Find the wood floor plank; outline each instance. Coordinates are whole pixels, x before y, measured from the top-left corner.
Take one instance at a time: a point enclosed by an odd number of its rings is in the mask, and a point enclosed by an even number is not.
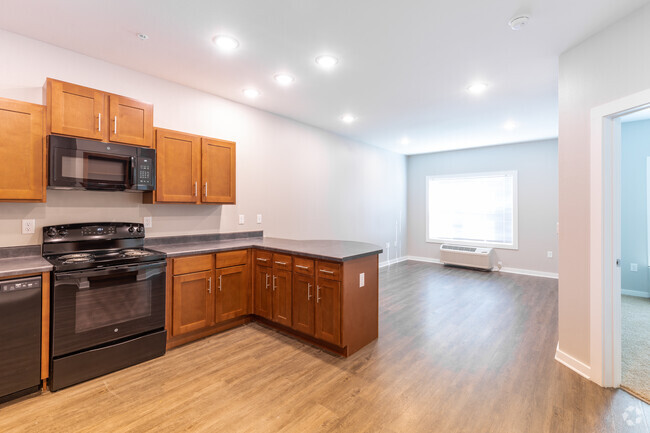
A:
[[[380,338],[347,359],[336,357],[258,324],[249,324],[173,350],[163,357],[61,391],[25,399],[0,406],[0,432],[383,432],[506,433],[539,432],[650,432],[650,407],[621,390],[602,389],[553,360],[557,339],[557,280],[516,275],[478,272],[414,262],[405,262],[380,270]],[[634,413],[634,425],[628,425],[624,412]]]

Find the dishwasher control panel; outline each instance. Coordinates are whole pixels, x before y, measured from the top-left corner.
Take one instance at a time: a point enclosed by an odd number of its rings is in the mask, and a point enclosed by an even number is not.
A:
[[[37,277],[29,278],[24,278],[12,280],[6,280],[0,281],[0,293],[17,291],[21,290],[30,289],[36,289],[41,287],[41,276]]]

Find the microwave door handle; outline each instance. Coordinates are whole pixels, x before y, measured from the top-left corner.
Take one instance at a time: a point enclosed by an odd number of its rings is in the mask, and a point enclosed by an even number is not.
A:
[[[99,182],[82,182],[82,186],[87,189],[117,191],[122,191],[126,190],[124,185],[111,184]]]
[[[131,176],[130,187],[137,184],[137,169],[136,158],[135,156],[131,156]]]

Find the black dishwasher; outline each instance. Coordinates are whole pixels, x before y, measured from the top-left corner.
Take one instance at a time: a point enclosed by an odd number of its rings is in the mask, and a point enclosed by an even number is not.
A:
[[[41,330],[41,276],[0,281],[0,403],[37,391],[40,386]]]

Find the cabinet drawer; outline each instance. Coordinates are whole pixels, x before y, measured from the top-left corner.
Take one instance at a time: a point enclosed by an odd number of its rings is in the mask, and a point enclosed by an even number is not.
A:
[[[268,266],[272,266],[273,253],[267,252],[268,251],[255,250],[255,255],[254,253],[255,258],[254,263],[258,265]]]
[[[177,275],[195,272],[212,270],[213,264],[212,254],[207,254],[205,255],[191,256],[173,259],[173,274]]]
[[[216,254],[216,268],[221,268],[239,265],[246,265],[248,261],[248,250],[239,250],[235,251],[231,251],[219,253]]]
[[[318,278],[323,278],[335,280],[341,280],[341,265],[336,263],[319,261],[316,266],[317,274]]]
[[[293,271],[296,273],[306,275],[314,275],[314,261],[312,260],[299,257],[294,257],[294,264]]]
[[[273,254],[273,265],[274,269],[279,269],[291,271],[292,269],[292,257],[288,255],[279,254],[275,253],[277,254]]]

